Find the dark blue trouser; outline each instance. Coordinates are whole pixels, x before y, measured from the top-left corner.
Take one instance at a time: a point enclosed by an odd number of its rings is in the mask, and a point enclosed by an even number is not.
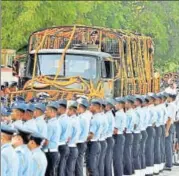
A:
[[[125,134],[125,138],[124,151],[124,175],[132,175],[133,173],[133,169],[132,162],[133,164],[132,150],[133,138],[133,134],[129,133],[131,134]]]
[[[177,141],[179,144],[179,122],[177,122],[176,124],[175,122],[175,126],[176,132]]]
[[[107,145],[105,160],[105,176],[112,176],[112,167],[113,153],[114,141],[113,137],[109,137],[106,139]]]
[[[132,153],[133,155],[133,164],[134,170],[140,170],[141,168],[140,153],[140,145],[141,137],[141,133],[134,133],[133,136],[134,136],[133,145]]]
[[[114,140],[115,142],[114,147],[113,160],[114,172],[114,176],[122,176],[123,174],[124,167],[123,166],[123,158],[124,152],[125,138],[123,134],[118,134],[120,135],[114,135]],[[129,140],[132,140],[130,139],[129,138],[128,136],[128,139]],[[129,143],[131,142],[129,141],[128,141]]]
[[[155,129],[151,126],[146,129],[148,136],[148,137],[146,141],[145,155],[146,161],[146,166],[148,167],[152,167],[154,164],[154,145]]]
[[[86,143],[79,143],[78,145],[77,143],[78,153],[78,157],[76,162],[75,173],[76,176],[83,176],[83,171],[84,157],[85,152],[87,147]]]
[[[161,127],[155,127],[155,135],[154,150],[154,164],[161,164],[161,139],[162,131]]]
[[[66,175],[64,176],[74,176],[75,174],[75,168],[76,162],[78,155],[78,151],[77,147],[69,147],[69,152],[70,150],[66,165]]]
[[[173,148],[172,150],[173,142],[173,138],[172,140],[173,134],[173,125],[171,125],[169,132],[169,136],[165,138],[165,147],[166,161],[166,167],[167,167],[171,168],[172,166],[172,160]]]
[[[58,176],[65,176],[65,172],[66,164],[69,153],[69,147],[66,145],[62,145],[58,147],[58,150],[60,154],[60,160],[58,168]]]
[[[104,141],[100,141],[101,149],[99,160],[98,168],[99,170],[99,176],[104,176],[104,164],[106,152],[107,147],[107,143],[105,139]]]
[[[142,140],[141,138],[140,149],[140,155],[141,165],[141,169],[145,169],[146,168],[146,164],[145,153],[146,143],[148,135],[146,131],[146,130],[142,131],[141,130]]]
[[[161,163],[165,163],[165,125],[162,125],[161,128],[162,132],[161,139],[161,148],[160,146],[161,150]]]
[[[45,176],[57,176],[57,171],[60,159],[60,154],[57,152],[47,152],[46,154],[45,152],[47,160],[48,165],[47,163],[47,167],[46,171]]]
[[[98,166],[98,161],[101,149],[100,143],[96,141],[94,142],[88,142],[87,146],[87,150],[86,154],[87,162],[88,175],[91,176],[97,176],[99,175]]]

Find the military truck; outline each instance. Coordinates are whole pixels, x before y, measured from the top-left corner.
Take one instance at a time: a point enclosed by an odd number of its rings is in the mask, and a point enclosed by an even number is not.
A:
[[[21,90],[12,94],[24,94],[28,100],[30,98],[39,92],[45,92],[50,95],[49,99],[53,100],[61,98],[71,98],[77,95],[84,95],[90,98],[95,97],[99,98],[124,96],[128,94],[144,94],[151,91],[158,92],[160,85],[160,75],[155,73],[153,66],[154,44],[151,38],[137,33],[116,29],[112,29],[100,27],[94,27],[79,25],[72,26],[62,26],[49,28],[36,31],[31,34],[29,38],[28,49],[28,55],[26,60],[24,76],[22,78],[21,83]]]

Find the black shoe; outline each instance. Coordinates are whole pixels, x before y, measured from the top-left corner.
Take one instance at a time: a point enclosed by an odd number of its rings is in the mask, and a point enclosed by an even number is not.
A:
[[[158,171],[161,173],[164,171],[162,170]]]
[[[175,163],[172,165],[176,166],[179,166],[179,163]]]
[[[173,170],[169,167],[165,167],[164,170],[168,171],[172,171]]]
[[[159,175],[161,173],[154,173],[154,175]]]

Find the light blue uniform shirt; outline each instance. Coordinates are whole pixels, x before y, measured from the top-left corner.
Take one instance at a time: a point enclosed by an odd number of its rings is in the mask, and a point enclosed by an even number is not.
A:
[[[146,129],[147,129],[148,125],[148,120],[149,122],[148,116],[149,118],[148,111],[148,107],[146,106],[147,107],[142,107],[144,115],[143,114],[144,119],[143,128],[142,126],[141,130]]]
[[[140,119],[141,121],[140,117],[141,118],[140,114],[141,110],[142,112],[141,107],[137,107],[139,108],[133,109],[132,118],[134,119],[134,123],[136,126],[136,128],[132,131],[135,133],[140,133],[141,129],[141,123]]]
[[[160,115],[161,113],[160,125],[164,125],[165,124],[165,120],[166,110],[164,104],[160,104]]]
[[[78,143],[82,143],[86,141],[89,133],[90,121],[89,122],[90,117],[88,116],[91,115],[87,112],[85,112],[83,113],[78,116],[80,125],[80,132],[79,139]]]
[[[127,120],[126,124],[127,122],[126,127],[126,133],[133,133],[134,131],[134,126],[136,123],[136,112],[132,109],[130,109],[126,111]]]
[[[69,117],[70,119],[71,126],[70,135],[70,140],[68,144],[69,147],[76,147],[76,145],[79,139],[80,131],[80,123],[78,117],[75,115],[73,115]]]
[[[101,121],[102,129],[100,137],[100,139],[98,140],[103,141],[106,139],[106,135],[108,128],[108,123],[106,114],[103,112],[101,112],[101,120],[100,118]]]
[[[25,122],[23,123],[25,124],[23,124],[25,128],[29,130],[34,132],[38,132],[37,124],[36,123],[35,119],[31,119]]]
[[[172,125],[174,121],[175,121],[177,109],[175,102],[170,102],[172,103],[168,103],[167,112],[167,118],[168,116],[167,121],[170,117]]]
[[[40,134],[45,137],[47,137],[47,125],[45,119],[44,121],[45,116],[43,115],[38,117],[35,119],[35,120],[37,127],[39,135]]]
[[[136,126],[136,130],[135,128],[134,133],[140,133],[142,125],[143,125],[143,120],[144,116],[143,118],[144,114],[143,111],[141,107],[137,107],[134,109],[136,116],[135,122]]]
[[[148,120],[148,126],[152,126],[155,122],[156,124],[157,118],[157,113],[154,105],[152,104],[153,105],[149,105],[148,108],[148,118],[149,122]]]
[[[19,161],[18,156],[14,149],[10,143],[6,143],[8,144],[3,144],[1,147],[1,176],[20,176],[18,175],[19,165]]]
[[[47,124],[47,135],[48,145],[44,147],[46,148],[44,149],[58,149],[59,137],[60,139],[61,131],[61,127],[59,125],[58,120],[55,116],[55,118],[48,119]]]
[[[69,118],[66,114],[62,114],[62,115],[58,117],[58,122],[61,129],[61,134],[59,138],[59,142],[58,145],[62,145],[66,144],[67,141],[70,136],[70,126],[71,128],[70,124],[70,120]]]
[[[46,171],[47,165],[47,160],[45,154],[41,151],[40,146],[39,148],[33,149],[32,152],[32,159],[33,167],[32,165],[33,171],[33,176],[44,176]]]
[[[156,105],[155,108],[157,116],[156,121],[156,127],[159,127],[161,125],[162,113],[161,112],[162,110],[160,105]]]
[[[15,148],[15,150],[18,155],[20,165],[19,169],[18,176],[31,176],[33,175],[32,170],[32,154],[30,150],[28,149],[27,145],[20,145],[22,146],[17,146],[19,147]]]
[[[167,110],[166,103],[163,103],[162,106],[164,112],[164,116],[163,119],[164,117],[163,121],[165,125],[166,123],[168,118],[167,115]]]
[[[112,111],[109,111],[107,112],[106,113],[108,126],[106,134],[107,139],[108,137],[112,137],[114,129],[115,123],[115,119],[113,114]]]
[[[21,120],[17,120],[15,121],[10,124],[12,127],[23,126],[23,121]]]
[[[115,121],[115,128],[119,129],[118,130],[118,134],[123,134],[123,132],[127,126],[126,127],[127,123],[126,125],[127,121],[127,117],[123,110],[119,110],[116,112]]]
[[[102,134],[102,130],[101,119],[100,121],[101,117],[101,113],[97,113],[93,115],[92,118],[90,125],[90,132],[94,134],[94,137],[90,140],[93,141],[98,141],[100,138],[101,132]]]
[[[137,113],[140,117],[140,121],[138,127],[139,130],[142,131],[146,130],[146,111],[145,113],[146,109],[142,107],[138,107],[135,109]]]

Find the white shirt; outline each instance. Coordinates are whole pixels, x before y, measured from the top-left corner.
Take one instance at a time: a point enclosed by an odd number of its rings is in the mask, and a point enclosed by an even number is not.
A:
[[[166,93],[175,94],[177,93],[177,90],[175,89],[169,88],[171,87],[167,87],[165,90]]]
[[[175,102],[172,102],[168,104],[167,110],[167,114],[168,118],[171,118],[172,120],[172,125],[175,120],[177,109]]]

